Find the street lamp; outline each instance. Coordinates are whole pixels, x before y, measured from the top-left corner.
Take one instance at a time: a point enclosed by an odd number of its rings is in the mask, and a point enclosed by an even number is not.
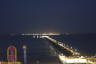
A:
[[[24,45],[21,47],[23,48],[24,58],[24,64],[27,64],[27,47],[28,46]]]

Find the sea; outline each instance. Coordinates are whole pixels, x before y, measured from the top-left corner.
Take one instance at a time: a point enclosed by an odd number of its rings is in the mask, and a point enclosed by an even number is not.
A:
[[[43,61],[47,62],[52,61],[50,62],[54,61],[54,62],[58,60],[57,57],[54,56],[54,53],[52,53],[52,49],[50,53],[49,49],[48,42],[43,39],[39,38],[41,39],[37,38],[33,38],[32,36],[23,36],[19,34],[2,34],[4,35],[0,35],[0,60],[3,61],[7,61],[7,51],[8,47],[12,45],[16,47],[17,49],[17,53],[18,61],[22,61],[23,63],[23,51],[22,46],[25,45],[27,46],[27,52],[28,60],[33,61],[40,61],[44,62]],[[73,48],[78,50],[81,54],[81,55],[88,56],[92,56],[96,55],[96,34],[61,34],[63,35],[53,36],[49,36],[69,46],[73,47]],[[57,59],[54,59],[55,58]],[[33,60],[30,60],[31,59]]]
[[[67,46],[74,48],[72,49],[77,49],[78,53],[79,51],[81,55],[88,56],[92,56],[96,55],[96,34],[62,34],[64,35],[56,36],[50,36],[53,38],[65,44],[65,45],[69,45]]]

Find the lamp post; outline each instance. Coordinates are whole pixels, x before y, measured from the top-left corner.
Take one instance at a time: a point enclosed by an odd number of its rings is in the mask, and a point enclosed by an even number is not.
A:
[[[27,47],[28,46],[24,45],[23,45],[22,49],[23,47],[24,59],[24,64],[27,64]]]

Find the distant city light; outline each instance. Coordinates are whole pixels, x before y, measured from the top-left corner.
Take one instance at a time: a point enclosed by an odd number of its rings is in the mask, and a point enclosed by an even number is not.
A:
[[[23,33],[20,35],[60,35],[60,33]]]

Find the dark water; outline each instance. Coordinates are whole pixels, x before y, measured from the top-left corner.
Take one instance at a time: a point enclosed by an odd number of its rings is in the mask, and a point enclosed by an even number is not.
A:
[[[66,35],[56,36],[52,36],[52,38],[56,38],[55,39],[60,41],[66,44],[67,45],[71,46],[76,49],[83,55],[87,55],[92,56],[96,54],[96,34],[69,34],[71,35]]]
[[[28,59],[27,57],[28,62],[32,62],[36,61],[35,62],[39,60],[40,62],[45,62],[45,64],[47,64],[49,62],[53,64],[57,64],[56,63],[58,64],[59,62],[58,58],[55,56],[54,57],[53,49],[52,51],[49,47],[49,45],[50,47],[49,42],[46,41],[46,40],[34,38],[31,36],[26,36],[14,35],[16,36],[10,35],[0,35],[0,60],[1,60],[7,61],[7,48],[11,45],[12,45],[16,46],[18,54],[18,61],[22,61],[23,63],[23,52],[22,45],[24,45],[28,46],[27,51]],[[96,52],[96,34],[70,34],[72,35],[67,35],[55,36],[51,36],[51,37],[64,43],[67,45],[72,46],[74,48],[78,49],[82,55],[94,55]],[[40,63],[42,64],[44,63]]]
[[[53,50],[51,50],[49,46],[51,46],[48,44],[50,43],[46,41],[46,40],[38,38],[33,38],[32,36],[28,36],[14,35],[16,36],[8,35],[1,35],[0,38],[0,60],[7,61],[7,57],[6,59],[7,55],[7,49],[10,45],[14,45],[17,49],[18,54],[17,52],[18,57],[17,55],[18,61],[22,61],[22,63],[24,58],[23,57],[23,51],[22,46],[25,45],[27,46],[27,56],[28,64],[34,64],[35,63],[36,64],[37,61],[41,62],[41,64],[48,64],[46,63],[51,64],[60,64],[60,62],[58,58],[57,57],[56,55],[55,57],[55,53],[54,55]]]

